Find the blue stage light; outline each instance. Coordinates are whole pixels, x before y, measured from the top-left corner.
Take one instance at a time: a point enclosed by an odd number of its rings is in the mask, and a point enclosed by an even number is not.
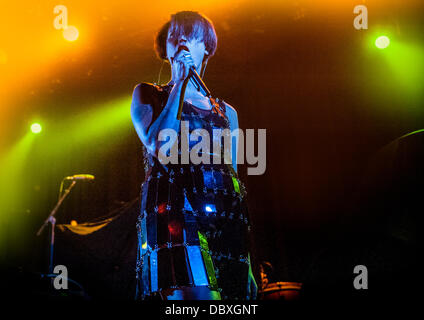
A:
[[[216,212],[216,208],[215,205],[211,204],[207,204],[206,206],[205,204],[205,211],[208,212]]]

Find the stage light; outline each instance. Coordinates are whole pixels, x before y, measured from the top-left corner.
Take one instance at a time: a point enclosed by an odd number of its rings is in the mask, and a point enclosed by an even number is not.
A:
[[[77,221],[75,220],[71,220],[71,226],[75,226],[74,227],[78,225]]]
[[[70,42],[77,40],[79,36],[79,32],[77,28],[74,26],[69,26],[63,30],[63,37],[68,41],[72,41]]]
[[[209,205],[205,205],[205,211],[208,212],[216,212],[216,208],[215,205],[211,204],[207,204]]]
[[[7,56],[6,52],[0,49],[0,64],[6,64],[8,59],[7,60]]]
[[[23,192],[28,183],[28,177],[25,171],[27,161],[31,161],[30,153],[36,136],[29,131],[4,154],[0,155],[0,192],[1,196],[0,207],[0,221],[6,224],[0,223],[0,249],[3,244],[2,235],[6,232],[11,232],[11,230],[4,230],[3,227],[12,228],[14,232],[18,232],[21,227],[27,221],[26,214],[28,208],[23,200],[24,195]]]
[[[393,82],[396,85],[395,90],[399,90],[404,93],[409,101],[416,101],[414,102],[418,107],[424,87],[424,49],[421,44],[412,42],[396,41],[390,44],[390,50],[384,54],[384,58],[389,68]],[[417,112],[420,108],[416,108]]]
[[[49,134],[43,138],[44,142],[42,148],[37,150],[51,157],[65,155],[63,148],[64,143],[72,144],[77,140],[79,148],[97,145],[101,141],[107,145],[104,149],[105,153],[113,151],[115,146],[127,140],[129,135],[133,133],[133,129],[131,117],[129,110],[131,103],[131,96],[127,95],[122,98],[115,99],[94,105],[85,105],[85,111],[77,113],[63,119],[58,119],[57,124],[51,123],[48,129]]]
[[[158,205],[157,210],[158,213],[161,214],[165,213],[167,210],[167,203],[162,203]]]
[[[41,132],[42,130],[42,128],[40,124],[39,123],[35,123],[31,125],[31,132],[35,134],[37,134]]]
[[[388,47],[390,43],[390,39],[386,36],[379,36],[375,41],[375,43],[376,47],[380,49],[384,49]]]

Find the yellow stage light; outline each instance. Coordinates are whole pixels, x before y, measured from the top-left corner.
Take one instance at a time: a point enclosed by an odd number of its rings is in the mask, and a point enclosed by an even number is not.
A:
[[[39,123],[35,123],[31,125],[31,131],[36,134],[40,133],[42,130],[42,128],[40,124]]]
[[[1,49],[0,50],[0,64],[6,64],[7,62],[7,56],[6,52]]]
[[[386,36],[381,36],[377,38],[375,42],[376,47],[380,49],[384,49],[388,47],[390,43],[390,39]]]
[[[73,41],[77,40],[79,36],[79,32],[77,28],[74,26],[69,26],[63,30],[63,37],[68,41]]]

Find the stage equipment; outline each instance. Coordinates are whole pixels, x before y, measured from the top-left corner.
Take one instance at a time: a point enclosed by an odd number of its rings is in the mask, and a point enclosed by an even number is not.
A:
[[[75,175],[66,177],[65,180],[94,180],[95,177],[93,175],[85,174],[77,174]]]
[[[276,282],[274,283],[270,283],[266,285],[263,289],[259,291],[259,300],[285,300],[287,301],[299,299],[300,291],[303,283],[291,282]]]
[[[94,176],[90,175],[83,174],[73,175],[74,176],[65,177],[62,181],[60,186],[59,197],[58,201],[56,205],[53,209],[40,228],[37,233],[37,236],[40,236],[45,227],[50,223],[50,243],[48,275],[47,276],[51,275],[53,272],[53,260],[55,231],[55,227],[56,221],[55,215],[63,202],[77,182],[77,180],[85,180],[90,179],[90,180],[94,179]],[[62,193],[63,184],[65,180],[72,180],[72,182],[68,188]]]
[[[258,296],[259,300],[284,300],[286,301],[297,300],[299,297],[300,290],[302,286],[302,283],[294,282],[269,282],[269,275],[274,273],[273,267],[271,263],[264,260],[260,265],[260,280],[261,278],[259,294]]]

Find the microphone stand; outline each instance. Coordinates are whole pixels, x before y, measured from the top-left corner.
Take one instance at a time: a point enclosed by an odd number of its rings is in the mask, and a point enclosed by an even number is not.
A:
[[[51,274],[53,273],[53,256],[54,246],[55,230],[55,226],[56,222],[55,215],[62,203],[76,183],[75,179],[71,184],[63,193],[60,197],[56,205],[44,222],[42,226],[40,228],[37,233],[37,236],[41,236],[40,235],[48,223],[50,223],[51,228],[50,229],[50,237],[49,260],[49,266],[48,273]]]

